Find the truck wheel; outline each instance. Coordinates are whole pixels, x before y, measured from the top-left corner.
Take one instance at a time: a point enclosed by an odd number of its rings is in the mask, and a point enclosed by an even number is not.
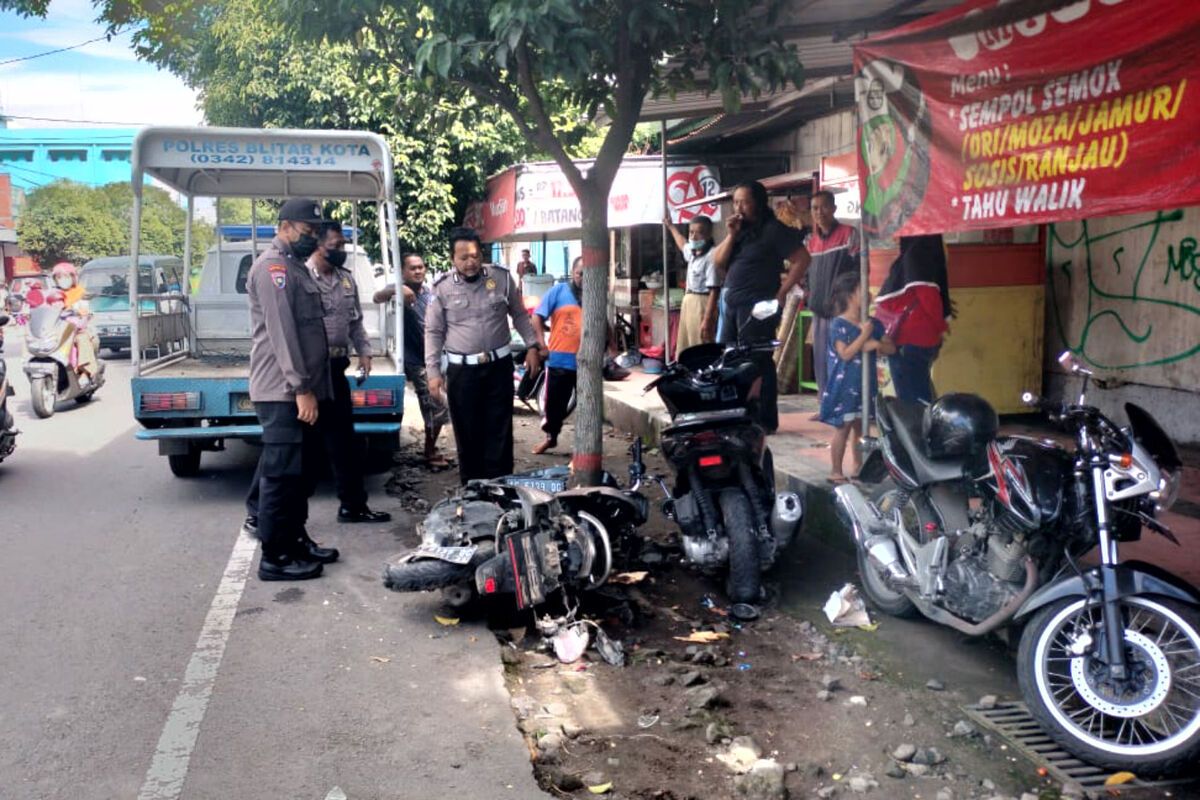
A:
[[[187,478],[196,476],[199,472],[202,452],[197,448],[191,448],[186,453],[168,455],[169,468],[176,477]]]
[[[387,472],[393,467],[393,455],[398,449],[398,436],[394,434],[378,434],[366,436],[366,472],[373,474]]]

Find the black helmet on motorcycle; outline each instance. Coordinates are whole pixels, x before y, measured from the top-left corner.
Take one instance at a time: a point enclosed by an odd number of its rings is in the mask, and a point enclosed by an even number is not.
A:
[[[996,436],[998,431],[998,418],[994,409],[982,398],[976,395],[963,393],[951,393],[941,397],[926,409],[923,420],[923,434],[929,456],[938,459],[966,457],[982,451]]]

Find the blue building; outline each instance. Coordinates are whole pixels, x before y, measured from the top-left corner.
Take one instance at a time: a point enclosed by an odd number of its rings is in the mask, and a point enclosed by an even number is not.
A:
[[[54,180],[65,179],[92,186],[129,181],[131,172],[131,151],[137,128],[5,128],[0,116],[0,171],[11,175],[13,188],[27,193]]]

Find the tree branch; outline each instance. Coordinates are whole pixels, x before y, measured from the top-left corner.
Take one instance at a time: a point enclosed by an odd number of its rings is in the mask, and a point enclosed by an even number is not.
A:
[[[545,136],[536,140],[550,153],[561,169],[578,196],[582,196],[585,190],[584,178],[571,157],[554,134],[554,127],[545,107],[532,72],[526,39],[523,35],[516,49],[518,84],[522,93],[529,102],[531,112],[536,126]]]

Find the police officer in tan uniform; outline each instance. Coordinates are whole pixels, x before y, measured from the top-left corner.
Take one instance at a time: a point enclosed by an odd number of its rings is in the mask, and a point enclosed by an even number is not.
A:
[[[258,573],[261,580],[298,580],[320,576],[323,564],[337,560],[337,549],[319,547],[306,533],[308,487],[317,464],[313,460],[320,447],[315,428],[320,402],[332,398],[321,292],[304,262],[316,250],[321,211],[315,201],[297,198],[286,201],[279,211],[279,226],[270,247],[254,262],[246,279],[251,321],[250,396],[263,429],[263,449],[255,476],[258,491],[257,528],[263,551]]]
[[[526,366],[533,374],[540,370],[545,351],[540,348],[515,277],[498,265],[483,265],[480,239],[472,229],[456,228],[450,232],[450,251],[453,268],[434,283],[431,301],[426,313],[425,353],[430,392],[438,396],[445,385],[458,456],[461,482],[510,474],[513,468],[512,410],[513,406],[513,366],[509,320],[527,344]],[[447,364],[443,375],[443,355]]]

